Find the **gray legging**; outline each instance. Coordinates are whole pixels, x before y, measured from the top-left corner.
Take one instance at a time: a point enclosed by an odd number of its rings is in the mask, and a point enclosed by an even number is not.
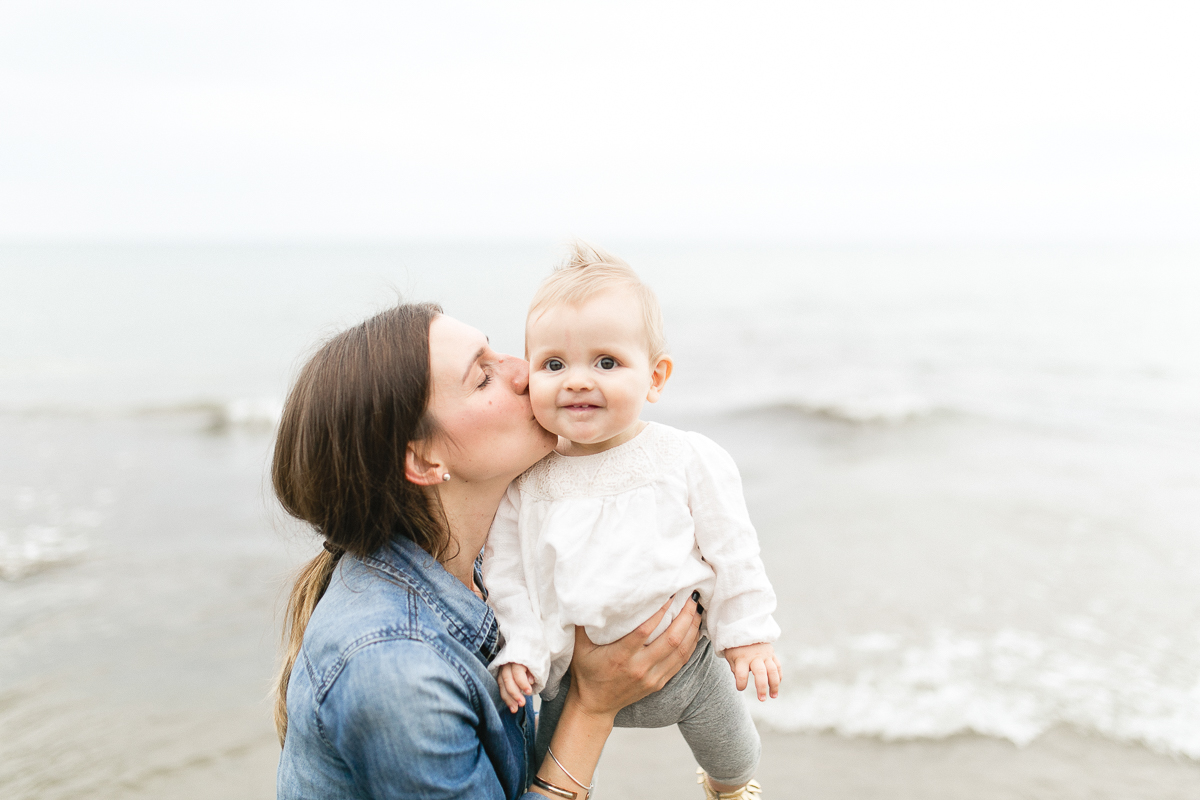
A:
[[[739,785],[752,779],[761,754],[761,741],[748,711],[736,688],[733,675],[726,661],[717,657],[708,638],[703,637],[686,665],[659,691],[621,710],[616,717],[615,726],[630,728],[659,728],[677,724],[698,763],[714,781],[730,785]],[[535,764],[542,762],[561,713],[570,683],[569,671],[564,677],[555,698],[543,701],[538,719]]]

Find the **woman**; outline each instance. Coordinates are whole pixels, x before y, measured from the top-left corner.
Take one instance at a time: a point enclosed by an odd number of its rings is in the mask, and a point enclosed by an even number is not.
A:
[[[278,797],[584,798],[617,710],[658,689],[689,659],[698,639],[699,616],[693,599],[659,639],[644,645],[665,609],[622,640],[597,648],[579,630],[568,697],[545,758],[535,761],[533,715],[529,704],[510,714],[485,666],[498,649],[498,633],[477,565],[494,514],[509,482],[555,447],[555,437],[536,425],[526,391],[528,368],[524,361],[492,351],[484,335],[424,304],[392,308],[333,338],[303,368],[285,406],[274,455],[273,486],[284,508],[323,535],[325,549],[302,570],[289,601],[286,657],[277,685],[276,720],[283,746],[278,778]]]

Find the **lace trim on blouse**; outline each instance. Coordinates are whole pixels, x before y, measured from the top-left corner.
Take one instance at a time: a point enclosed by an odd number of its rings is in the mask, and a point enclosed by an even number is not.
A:
[[[606,451],[592,455],[569,457],[553,452],[528,470],[518,479],[521,491],[534,498],[545,500],[615,495],[650,483],[667,472],[688,454],[688,443],[671,428],[650,422],[644,430],[628,442]]]

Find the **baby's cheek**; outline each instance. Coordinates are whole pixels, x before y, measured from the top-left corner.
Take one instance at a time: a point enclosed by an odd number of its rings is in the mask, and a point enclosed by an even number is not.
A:
[[[555,410],[555,390],[546,379],[535,379],[535,374],[530,376],[529,387],[530,402],[536,419],[545,429],[558,433],[554,428],[555,423],[553,417]]]

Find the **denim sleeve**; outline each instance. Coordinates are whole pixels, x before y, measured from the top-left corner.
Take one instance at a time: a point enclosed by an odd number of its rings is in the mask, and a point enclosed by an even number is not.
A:
[[[324,736],[349,767],[359,788],[373,798],[419,797],[431,800],[455,799],[506,800],[494,766],[482,744],[478,730],[480,720],[467,683],[456,667],[427,643],[406,639],[381,641],[367,646],[351,656],[321,703],[317,716]],[[522,798],[544,800],[542,795],[527,793]]]

